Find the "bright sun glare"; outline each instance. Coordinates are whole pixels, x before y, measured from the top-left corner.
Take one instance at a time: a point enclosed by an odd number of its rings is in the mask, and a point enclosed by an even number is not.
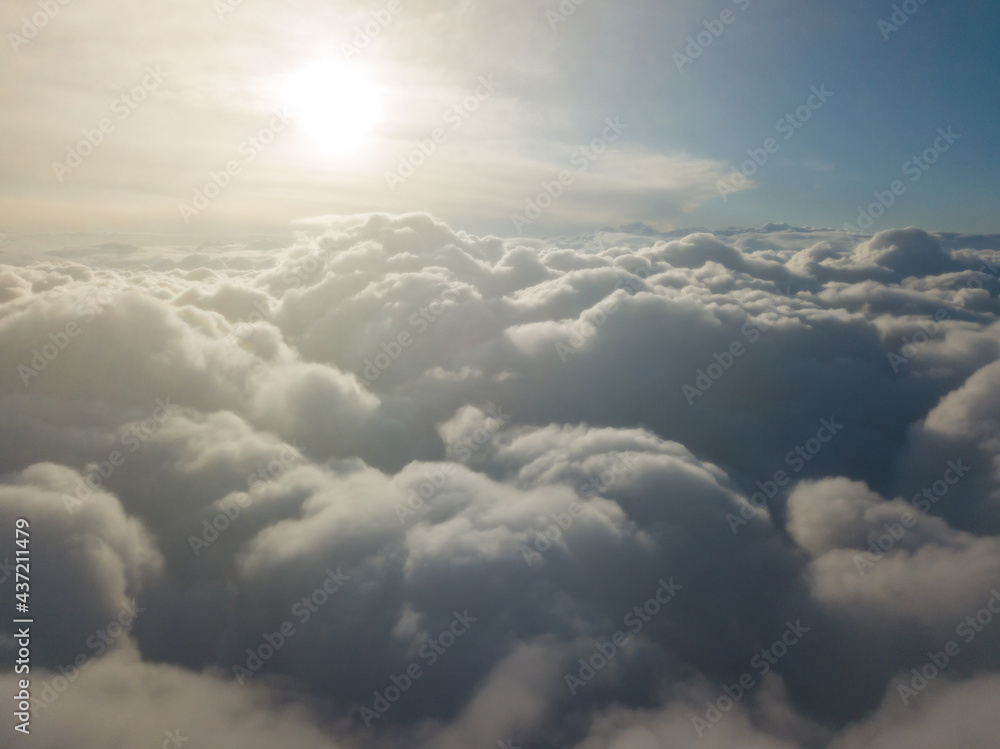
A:
[[[381,93],[377,84],[361,70],[346,63],[333,60],[323,60],[311,64],[291,74],[284,80],[280,94],[282,104],[295,120],[298,127],[326,152],[341,155],[351,154],[359,148],[382,117]]]

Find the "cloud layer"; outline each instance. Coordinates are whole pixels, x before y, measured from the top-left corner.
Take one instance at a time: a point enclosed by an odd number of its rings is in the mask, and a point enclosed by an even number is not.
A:
[[[386,747],[524,746],[635,749],[664,746],[854,747],[985,745],[1000,729],[989,704],[1000,696],[1000,542],[999,239],[892,230],[867,237],[780,225],[754,231],[662,234],[638,225],[552,241],[475,237],[420,214],[325,217],[288,243],[166,248],[117,244],[48,253],[0,270],[0,434],[0,528],[29,517],[33,540],[35,741],[41,746],[159,745],[174,730],[202,744]],[[14,692],[12,631],[0,623],[0,684]],[[10,533],[0,538],[0,560],[15,557]]]

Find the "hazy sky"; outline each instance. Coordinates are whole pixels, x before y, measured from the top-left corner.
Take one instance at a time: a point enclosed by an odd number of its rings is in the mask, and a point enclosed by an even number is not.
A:
[[[657,228],[751,226],[774,221],[840,228],[898,179],[906,189],[872,228],[915,225],[930,229],[973,232],[997,231],[998,110],[997,12],[989,3],[912,2],[913,16],[893,16],[892,4],[847,0],[833,4],[761,0],[569,2],[439,0],[383,2],[156,0],[139,4],[114,0],[54,2],[47,12],[36,2],[11,0],[0,10],[3,50],[0,161],[0,229],[12,232],[70,231],[221,232],[272,230],[313,215],[425,209],[471,231],[532,236],[641,221]],[[558,198],[527,226],[511,219],[564,170],[570,172]],[[230,161],[239,173],[195,216],[180,209]],[[935,145],[940,127],[958,135],[924,172],[905,163]],[[284,105],[295,118],[267,143],[250,141]],[[734,168],[743,171],[730,195],[720,196],[720,180],[732,178]],[[419,163],[410,176],[396,180],[403,159]],[[87,130],[98,145],[77,147]],[[421,140],[432,155],[411,157]],[[811,99],[813,87],[831,95]]]
[[[0,87],[0,707],[0,747],[18,730],[35,749],[273,749],[996,749],[1000,723],[1000,224],[997,217],[998,21],[996,2],[465,0],[7,0],[0,12]],[[30,525],[30,597],[15,572],[17,522]],[[16,599],[33,620],[29,638],[9,615]]]

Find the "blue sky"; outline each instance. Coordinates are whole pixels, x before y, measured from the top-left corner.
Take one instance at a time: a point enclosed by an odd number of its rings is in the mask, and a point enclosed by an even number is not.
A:
[[[5,103],[0,122],[8,137],[0,147],[0,229],[13,232],[86,230],[219,233],[272,231],[320,215],[426,211],[473,232],[541,236],[639,221],[660,229],[750,227],[774,222],[841,228],[902,174],[904,162],[933,144],[940,127],[962,136],[871,228],[914,225],[937,231],[998,232],[996,179],[998,110],[997,9],[987,4],[910,0],[915,11],[896,32],[879,29],[894,14],[894,3],[807,4],[776,0],[557,2],[444,0],[411,5],[401,0],[238,4],[221,14],[208,0],[149,3],[141,15],[123,0],[63,5],[42,29],[24,29],[37,4],[18,0],[0,10],[0,30],[7,30],[0,84]],[[79,165],[66,171],[83,135],[114,111],[111,103],[140,84],[151,65],[166,75]],[[575,150],[601,136],[609,117],[629,126],[566,181],[565,189],[533,219],[528,207],[572,160]],[[781,147],[739,192],[721,199],[718,185],[772,136]],[[806,103],[813,86],[834,93],[788,141],[775,132],[775,122]],[[295,110],[294,122],[246,162],[238,149],[283,107]],[[236,156],[240,173],[194,216],[191,208],[214,173]],[[706,24],[722,31],[698,57],[679,67],[674,54],[687,51],[689,37],[706,39]],[[415,152],[440,127],[444,130],[428,155]],[[445,113],[469,105],[452,129]]]
[[[693,223],[713,227],[760,224],[773,219],[805,224],[841,226],[876,189],[883,190],[900,175],[903,163],[932,144],[937,128],[952,125],[963,138],[907,194],[884,221],[964,231],[997,231],[998,225],[996,176],[987,166],[1000,163],[1000,145],[995,137],[1000,121],[998,98],[998,10],[986,4],[927,2],[897,31],[879,29],[878,21],[892,19],[892,3],[841,2],[821,6],[754,0],[703,54],[680,72],[671,57],[730,4],[726,2],[666,6],[662,3],[633,3],[602,11],[602,21],[626,14],[594,48],[580,48],[572,64],[579,86],[600,79],[600,93],[584,93],[573,113],[582,120],[600,100],[607,110],[628,112],[636,124],[629,136],[656,150],[678,149],[700,157],[743,162],[747,150],[775,135],[775,121],[805,102],[812,85],[826,84],[835,94],[754,178],[760,187],[727,201],[711,200],[691,214]]]

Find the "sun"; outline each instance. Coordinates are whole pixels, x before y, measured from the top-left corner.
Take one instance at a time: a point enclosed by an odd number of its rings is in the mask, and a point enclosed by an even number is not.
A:
[[[314,62],[288,75],[282,82],[279,95],[281,103],[300,129],[323,151],[331,154],[344,155],[357,152],[382,118],[382,93],[379,86],[362,70],[345,62],[331,59]]]

